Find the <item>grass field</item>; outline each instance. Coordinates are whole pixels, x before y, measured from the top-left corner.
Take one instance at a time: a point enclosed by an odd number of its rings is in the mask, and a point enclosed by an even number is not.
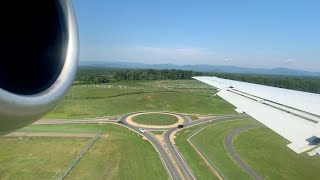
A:
[[[88,138],[63,138],[39,137],[29,138],[23,137],[25,138],[0,138],[0,179],[4,180],[7,179],[55,179],[64,171],[71,160],[78,155],[78,154],[87,144],[89,140]]]
[[[231,129],[245,125],[252,124],[258,124],[255,120],[240,120],[220,123],[223,121],[213,121],[209,124],[216,124],[205,129],[191,138],[192,141],[208,160],[211,165],[216,169],[223,178],[230,179],[250,179],[249,175],[248,175],[236,164],[232,160],[227,153],[224,146],[224,137]],[[198,179],[214,179],[216,178],[202,159],[198,155],[192,147],[186,140],[189,135],[195,132],[204,125],[201,125],[186,129],[182,131],[177,134],[176,143],[179,149],[182,153],[186,159],[191,168],[195,173]]]
[[[168,81],[133,82],[114,83],[102,85],[82,85],[72,87],[67,95],[44,119],[57,118],[74,118],[95,117],[117,115],[132,112],[150,110],[165,111],[169,111],[185,113],[212,114],[216,114],[235,113],[234,107],[220,98],[211,96],[217,91],[215,89],[203,83],[193,80],[172,80]]]
[[[218,179],[210,170],[206,164],[197,153],[189,143],[186,139],[200,128],[204,126],[202,125],[197,125],[199,126],[195,126],[188,128],[184,129],[176,134],[175,143],[179,150],[182,154],[187,163],[194,173],[197,179]]]
[[[74,168],[67,177],[67,179],[168,179],[168,176],[157,153],[151,144],[140,136],[124,127],[112,124],[62,124],[60,125],[33,125],[22,130],[23,131],[45,131],[54,132],[55,130],[59,132],[65,132],[69,131],[74,132],[94,132],[100,130],[109,136],[105,138],[100,138],[88,151]],[[45,146],[36,151],[40,154],[44,154],[53,158],[56,156],[54,152],[55,149],[63,148],[66,152],[70,150],[62,145],[57,145],[57,147]],[[15,166],[19,166],[19,162],[13,166],[9,166],[13,161],[6,162],[1,162],[1,169],[8,166],[14,170]],[[30,167],[30,171],[34,173],[39,173],[39,169],[38,164],[34,163],[34,167]],[[8,145],[6,150],[15,149],[16,145],[13,143]],[[29,148],[34,144],[26,143],[25,146],[21,150]],[[41,165],[46,164],[49,168],[51,165],[51,161],[44,161]],[[7,151],[2,151],[0,154],[0,158],[4,157]],[[47,153],[44,149],[50,148],[53,150]],[[74,148],[80,148],[75,143]],[[66,157],[66,162],[70,161]],[[37,144],[37,140],[33,143]],[[64,157],[62,153],[61,157]]]
[[[175,81],[125,82],[100,85],[85,85],[73,86],[66,97],[44,118],[79,118],[117,115],[137,111],[151,110],[201,114],[218,114],[235,113],[234,107],[218,97],[211,97],[215,90],[202,83],[192,80],[179,80]],[[60,125],[32,125],[20,130],[31,132],[50,132],[89,133],[101,131],[109,136],[98,140],[83,157],[66,178],[67,179],[169,179],[157,153],[150,143],[137,134],[121,126],[110,124],[62,124]],[[50,138],[39,137],[35,138],[0,138],[0,179],[56,179],[59,174],[64,171],[69,162],[88,144],[90,138]],[[243,132],[236,136],[233,142],[236,150],[256,171],[266,179],[316,179],[318,170],[320,166],[320,156],[310,157],[305,153],[298,155],[285,146],[290,143],[266,127]],[[224,138],[231,129],[248,125],[259,124],[256,120],[249,119],[236,121],[223,122],[219,120],[184,129],[177,133],[175,141],[180,152],[198,179],[217,179],[203,160],[186,140],[191,134],[208,124],[214,125],[205,129],[193,137],[192,141],[224,179],[250,179],[249,175],[236,164],[228,154],[224,146]],[[168,115],[155,114],[137,116],[134,120],[142,124],[149,124],[156,125],[171,124],[177,121],[176,117]],[[152,131],[156,135],[160,135],[163,131]],[[191,120],[199,119],[197,117],[190,115]]]
[[[234,141],[234,145],[238,153],[252,166],[266,179],[306,179],[310,180],[315,179],[319,179],[320,156],[311,157],[306,153],[301,154],[297,154],[291,150],[286,146],[289,142],[271,130],[266,128],[267,129],[255,129],[247,131],[241,133],[236,137]]]
[[[178,120],[178,118],[174,116],[167,114],[163,114],[151,113],[149,114],[144,114],[133,117],[133,121],[140,124],[151,125],[168,125],[176,123]]]
[[[234,121],[226,122],[213,126],[207,128],[202,131],[196,135],[191,139],[192,141],[202,152],[212,163],[223,178],[232,179],[250,179],[250,176],[237,165],[232,159],[227,152],[224,146],[224,139],[228,132],[234,128],[243,126],[247,125],[258,124],[258,122],[252,119],[248,119],[246,120]]]
[[[290,143],[278,135],[268,128],[260,128],[244,131],[238,134],[234,140],[234,146],[236,150],[244,160],[250,164],[256,171],[266,179],[317,179],[318,166],[320,167],[320,156],[311,157],[307,154],[296,154],[285,145]],[[229,156],[224,146],[224,138],[231,129],[248,125],[259,124],[257,121],[249,119],[249,120],[234,121],[226,122],[206,128],[191,139],[192,141],[201,151],[218,172],[226,179],[251,179]],[[195,173],[198,179],[213,179],[212,174],[202,159],[199,157],[186,140],[190,134],[197,131],[202,125],[201,125],[185,129],[177,134],[176,144],[191,168]]]

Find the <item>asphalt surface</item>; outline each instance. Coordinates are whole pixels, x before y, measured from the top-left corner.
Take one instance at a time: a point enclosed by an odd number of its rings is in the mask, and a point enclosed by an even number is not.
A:
[[[261,126],[244,126],[246,127],[236,128],[231,130],[227,135],[224,140],[225,147],[226,147],[228,152],[231,156],[236,162],[239,166],[243,168],[253,179],[258,180],[263,180],[263,178],[249,165],[243,160],[235,150],[233,146],[232,142],[235,136],[236,135],[240,132],[248,129],[257,128]]]
[[[147,131],[148,132],[142,134],[150,141],[150,142],[156,149],[157,151],[160,155],[165,167],[167,167],[166,168],[171,179],[182,179],[180,175],[178,170],[176,169],[174,164],[171,160],[169,155],[161,144],[155,137],[154,135]],[[125,125],[131,129],[139,133],[142,133],[139,131],[139,127],[133,126],[132,125],[127,123],[126,121],[127,117],[135,113],[130,113],[121,117],[119,120],[120,121]],[[152,130],[151,128],[150,130]]]
[[[188,124],[185,126],[188,127],[196,125],[210,121],[215,120],[221,119],[236,118],[240,118],[251,117],[245,114],[231,114],[229,115],[219,115],[206,118],[203,118],[198,120],[192,121]]]
[[[173,128],[166,131],[165,130],[164,137],[164,141],[168,149],[177,165],[182,173],[183,178],[186,179],[192,179],[192,180],[196,179],[180,153],[175,146],[170,140],[170,134],[178,129],[174,128]],[[191,121],[189,118],[183,115],[178,115],[181,116],[184,120],[184,126],[187,126]]]

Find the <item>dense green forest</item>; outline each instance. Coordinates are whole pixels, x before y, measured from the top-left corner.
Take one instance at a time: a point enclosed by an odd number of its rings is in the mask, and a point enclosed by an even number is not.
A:
[[[139,69],[118,69],[96,68],[82,67],[79,68],[75,79],[77,83],[92,84],[107,83],[111,82],[126,81],[139,81],[162,80],[175,80],[190,79],[194,76],[216,76],[222,78],[253,83],[266,85],[296,90],[315,93],[320,93],[320,77],[306,77],[286,76],[264,75],[241,74],[206,72],[195,72],[187,70],[177,70],[173,69],[169,70]]]
[[[138,81],[145,80],[143,81],[150,80],[172,80],[187,79],[191,79],[191,77],[196,76],[203,75],[203,73],[193,72],[194,71],[174,70],[170,70],[138,69],[115,69],[95,68],[79,68],[76,77],[76,81],[80,81],[88,83],[104,83],[120,81],[133,81],[140,80]]]

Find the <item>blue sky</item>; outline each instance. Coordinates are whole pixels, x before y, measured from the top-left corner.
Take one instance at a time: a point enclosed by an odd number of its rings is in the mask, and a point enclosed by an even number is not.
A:
[[[212,0],[80,0],[74,0],[74,4],[78,22],[80,35],[80,61],[87,61],[94,60],[151,63],[196,64],[231,65],[244,67],[267,68],[283,67],[313,71],[320,71],[320,1],[312,0],[266,0],[262,1],[256,0],[222,0],[218,1]]]

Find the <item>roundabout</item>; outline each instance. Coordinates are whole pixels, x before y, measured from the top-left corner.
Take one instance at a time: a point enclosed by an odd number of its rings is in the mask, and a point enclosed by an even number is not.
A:
[[[176,128],[178,125],[186,123],[186,119],[181,116],[174,113],[164,112],[143,112],[139,113],[134,113],[127,116],[123,119],[124,122],[132,126],[139,127],[147,129],[161,129]]]
[[[172,142],[171,143],[170,135],[172,132],[177,130],[178,125],[182,125],[187,126],[191,123],[191,119],[186,116],[182,114],[161,111],[157,112],[154,111],[150,112],[138,112],[126,114],[119,118],[118,122],[139,133],[153,145],[159,154],[166,169],[171,179],[177,179],[181,180],[186,179],[195,179],[191,171],[187,165],[184,161]],[[156,120],[159,118],[167,118],[171,116],[174,116],[172,123],[174,124],[167,124],[163,122],[168,122],[170,121],[163,121],[163,119],[159,121],[160,125],[147,125],[148,121],[147,118],[155,118],[152,120]],[[159,139],[149,131],[164,131]],[[143,122],[147,124],[141,124],[136,122]],[[137,121],[137,119],[140,115],[140,117]],[[150,120],[148,124],[151,124]],[[143,130],[140,129],[143,128]]]
[[[118,123],[122,124],[132,130],[138,133],[145,139],[149,141],[154,147],[158,153],[171,179],[186,180],[184,179],[192,180],[196,179],[193,173],[178,150],[175,145],[174,139],[175,133],[183,128],[185,128],[209,122],[213,120],[226,120],[232,118],[248,117],[244,115],[220,115],[203,118],[196,121],[192,121],[187,115],[172,112],[158,111],[147,111],[145,112],[136,112],[125,114],[118,119]],[[163,122],[170,122],[168,121],[158,121],[159,125],[150,125],[152,121],[147,118],[153,118],[153,120],[156,120],[162,116],[163,119],[171,116],[175,117],[174,121],[170,121],[174,124],[167,124]],[[163,134],[154,134],[150,131],[163,131]],[[178,128],[178,125],[184,125],[180,128]],[[216,172],[213,167],[211,168]],[[166,115],[166,117],[161,115]],[[140,118],[136,119],[140,116]]]
[[[138,115],[132,118],[133,121],[139,124],[150,125],[156,125],[160,126],[165,125],[169,125],[174,124],[178,122],[178,118],[175,116],[167,114],[151,113],[150,114],[146,114]]]

